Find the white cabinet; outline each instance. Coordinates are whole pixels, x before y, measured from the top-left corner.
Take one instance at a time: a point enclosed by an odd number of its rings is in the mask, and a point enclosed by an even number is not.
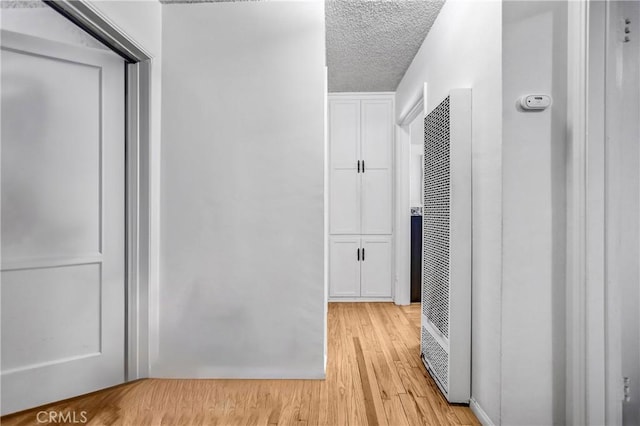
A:
[[[337,299],[342,298],[363,298],[374,299],[378,298],[387,299],[391,297],[391,284],[392,272],[391,261],[392,257],[391,244],[391,236],[330,236],[329,260],[330,278],[330,297]]]
[[[394,125],[393,95],[387,94],[370,94],[333,94],[329,96],[328,114],[329,122],[329,224],[330,232],[329,263],[329,292],[332,300],[372,299],[387,300],[392,297],[392,218],[393,204],[392,181],[392,156]]]
[[[342,97],[330,98],[329,103],[330,177],[330,234],[372,234],[387,235],[392,233],[392,178],[391,159],[393,136],[393,101],[389,96],[378,99],[346,99]]]

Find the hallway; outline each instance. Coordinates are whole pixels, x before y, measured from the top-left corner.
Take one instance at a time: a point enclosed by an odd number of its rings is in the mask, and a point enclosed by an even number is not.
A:
[[[68,424],[86,417],[87,424],[168,425],[204,424],[209,425],[262,425],[275,424],[324,425],[475,425],[479,424],[469,408],[448,405],[427,373],[419,358],[420,305],[398,306],[391,303],[329,303],[329,350],[326,380],[173,380],[148,379],[139,381],[2,418],[3,426],[36,424],[52,415],[66,417]]]

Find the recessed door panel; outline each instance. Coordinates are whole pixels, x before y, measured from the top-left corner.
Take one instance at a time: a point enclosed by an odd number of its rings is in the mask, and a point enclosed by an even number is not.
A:
[[[363,258],[361,266],[361,296],[366,297],[391,297],[391,237],[362,237]]]
[[[357,163],[360,159],[360,102],[347,100],[332,100],[329,107],[330,111],[329,120],[331,167],[341,169],[346,168],[353,169],[357,169]]]
[[[390,168],[391,164],[391,152],[393,136],[392,115],[392,103],[388,100],[363,100],[361,105],[362,111],[362,159],[365,163],[365,169],[386,168]]]
[[[355,297],[360,296],[360,237],[330,237],[330,280],[329,284],[331,297]]]
[[[2,120],[3,128],[2,163],[2,259],[9,260],[95,255],[101,253],[99,225],[101,220],[100,165],[101,68],[98,67],[3,49],[2,58],[3,95]],[[69,93],[71,84],[74,88],[80,95]],[[42,81],[46,75],[50,76],[49,80]]]
[[[330,214],[330,230],[331,234],[360,234],[360,192],[359,188],[361,176],[356,170],[344,169],[334,169],[331,173]]]
[[[2,363],[3,373],[11,371],[15,372],[41,365],[65,362],[69,359],[97,355],[101,352],[100,332],[101,272],[100,264],[74,265],[60,267],[2,271],[2,320],[10,326],[2,328]],[[25,314],[30,314],[31,318],[25,321]]]
[[[392,230],[392,221],[391,176],[390,169],[368,169],[362,174],[362,215],[361,230],[362,234],[391,234]]]

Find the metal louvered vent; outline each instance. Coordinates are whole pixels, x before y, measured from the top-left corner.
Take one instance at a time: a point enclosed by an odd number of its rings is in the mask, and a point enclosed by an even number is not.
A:
[[[448,368],[448,354],[423,326],[422,329],[422,333],[421,346],[422,352],[428,361],[430,366],[434,371],[437,380],[446,392],[448,389],[448,379],[449,375]]]
[[[454,403],[469,403],[470,398],[471,362],[471,89],[453,89],[445,99],[428,113],[424,121],[424,187],[423,212],[421,351],[422,358],[427,369],[448,401]]]
[[[450,200],[450,123],[449,110],[450,98],[448,97],[425,118],[424,133],[424,190],[423,229],[427,238],[423,238],[423,275],[424,279],[422,305],[423,313],[429,320],[444,336],[449,337],[449,278]]]

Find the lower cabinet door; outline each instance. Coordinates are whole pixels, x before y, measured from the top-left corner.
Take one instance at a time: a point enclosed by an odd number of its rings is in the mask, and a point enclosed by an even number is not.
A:
[[[329,259],[329,279],[330,297],[356,297],[360,296],[360,267],[361,263],[360,236],[330,236]]]
[[[361,290],[360,295],[363,297],[391,297],[391,283],[392,279],[391,268],[391,236],[362,236],[361,269]]]

